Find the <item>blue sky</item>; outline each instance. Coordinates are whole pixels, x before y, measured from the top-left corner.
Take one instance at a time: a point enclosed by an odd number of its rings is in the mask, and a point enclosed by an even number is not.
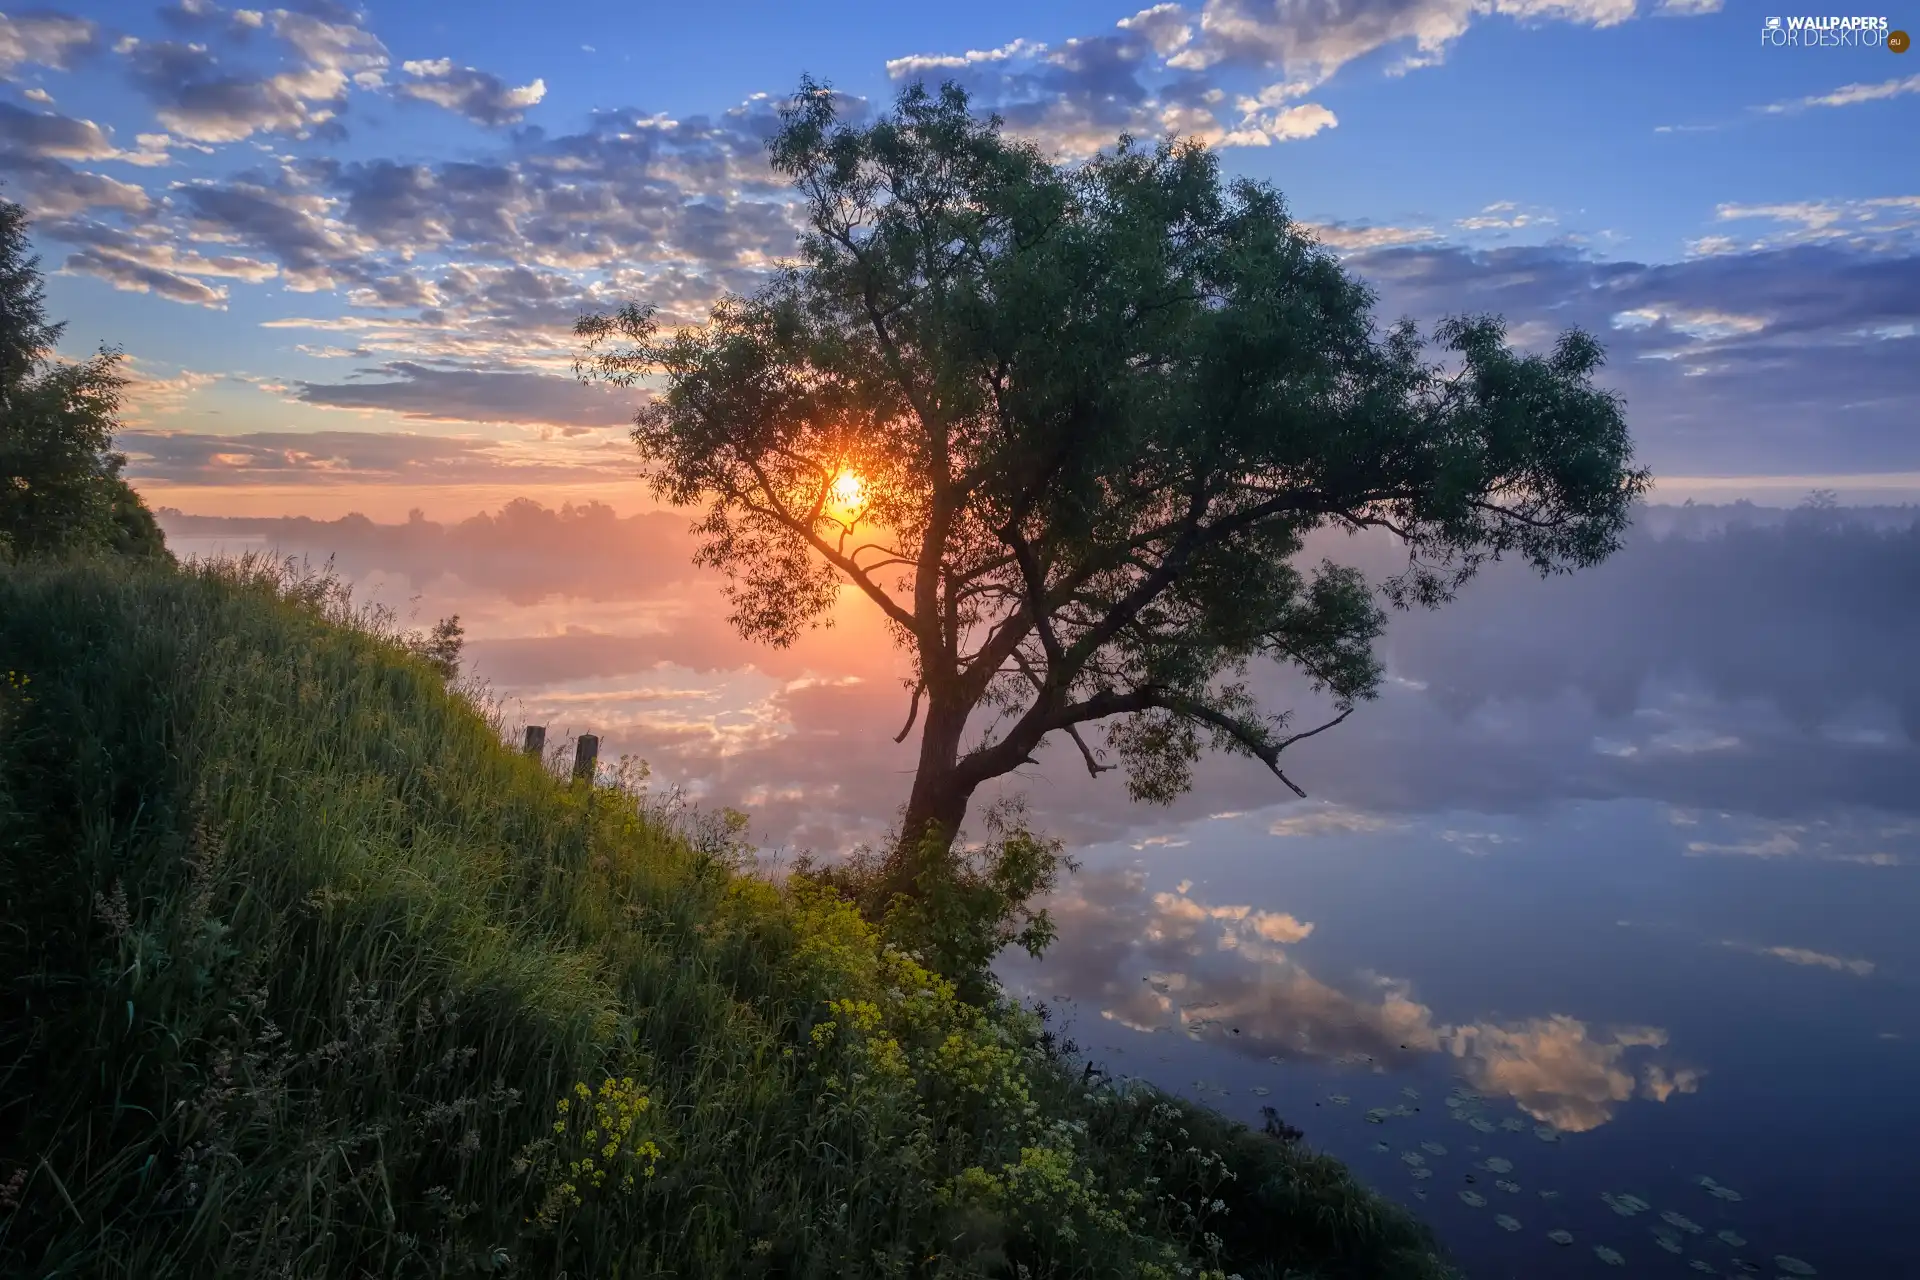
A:
[[[1576,323],[1602,334],[1643,455],[1670,494],[1797,493],[1815,481],[1874,495],[1920,491],[1920,163],[1920,55],[1864,46],[1767,48],[1762,7],[1702,0],[1199,0],[1183,5],[841,5],[398,4],[251,10],[196,3],[9,12],[0,23],[0,192],[29,206],[71,350],[119,344],[139,375],[124,443],[148,495],[196,511],[428,510],[458,516],[509,493],[628,493],[627,403],[567,377],[568,324],[580,310],[641,298],[690,323],[725,289],[747,290],[793,246],[793,213],[762,159],[775,103],[806,72],[834,83],[855,113],[880,109],[907,80],[956,78],[1018,131],[1068,161],[1129,131],[1208,138],[1229,171],[1270,180],[1380,294],[1382,319],[1495,309],[1525,346]],[[1874,3],[1838,12],[1920,30],[1920,14]]]

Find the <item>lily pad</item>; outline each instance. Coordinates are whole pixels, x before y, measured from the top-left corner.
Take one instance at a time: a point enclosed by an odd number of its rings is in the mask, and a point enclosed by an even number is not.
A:
[[[1511,1232],[1518,1232],[1523,1228],[1519,1220],[1504,1214],[1495,1216],[1495,1224],[1505,1230]]]
[[[1388,1114],[1399,1117],[1409,1117],[1416,1113],[1413,1109],[1401,1104],[1391,1108]]]
[[[1502,1120],[1500,1128],[1509,1132],[1521,1132],[1529,1127],[1526,1122],[1515,1117],[1509,1117]]]
[[[1420,1166],[1425,1164],[1425,1157],[1418,1152],[1408,1151],[1401,1154],[1400,1158],[1402,1162],[1412,1166]]]
[[[1390,1114],[1386,1108],[1372,1108],[1367,1111],[1364,1118],[1367,1122],[1375,1124],[1383,1124]]]
[[[1700,1259],[1693,1259],[1690,1263],[1691,1269],[1708,1274],[1718,1274],[1712,1264]]]
[[[1268,1087],[1256,1086],[1251,1089],[1251,1093],[1255,1096],[1264,1097],[1269,1095],[1271,1091]]]
[[[1643,1201],[1630,1195],[1617,1196],[1610,1193],[1602,1193],[1601,1199],[1617,1214],[1624,1217],[1632,1217],[1650,1207]]]
[[[1390,1152],[1391,1148],[1386,1142],[1375,1142],[1370,1149],[1376,1153],[1383,1154]]]
[[[1544,1125],[1536,1127],[1534,1131],[1536,1138],[1543,1142],[1554,1143],[1559,1142],[1559,1131],[1552,1126]]]
[[[1430,1179],[1433,1175],[1433,1171],[1429,1168],[1423,1166],[1413,1168],[1410,1173],[1415,1179],[1419,1180]]]
[[[1509,1173],[1513,1168],[1512,1162],[1502,1157],[1490,1157],[1484,1161],[1484,1166],[1488,1171],[1496,1173]]]
[[[1410,1099],[1418,1100],[1421,1095],[1417,1090],[1409,1086],[1403,1087],[1400,1091],[1403,1096]]]
[[[1468,1122],[1473,1129],[1485,1133],[1493,1133],[1497,1131],[1496,1126],[1486,1119],[1479,1117],[1473,1117]]]
[[[1660,1248],[1674,1255],[1679,1255],[1683,1253],[1683,1247],[1679,1241],[1667,1236],[1656,1236],[1656,1243]]]
[[[1518,1184],[1508,1180],[1498,1180],[1495,1184],[1497,1188],[1504,1192],[1513,1193],[1518,1193],[1521,1189]]]
[[[1815,1268],[1802,1260],[1786,1255],[1776,1255],[1773,1260],[1775,1266],[1781,1271],[1793,1276],[1806,1277],[1814,1276],[1818,1274]]]
[[[1464,1189],[1458,1193],[1460,1200],[1471,1207],[1484,1207],[1487,1202],[1485,1198],[1476,1192]]]
[[[1442,1156],[1447,1155],[1447,1148],[1442,1144],[1432,1141],[1421,1142],[1421,1148],[1431,1155]]]
[[[1342,1094],[1335,1094],[1329,1096],[1329,1101],[1338,1106],[1345,1106],[1349,1104],[1351,1100],[1349,1096]]]
[[[1743,1198],[1740,1193],[1719,1183],[1709,1175],[1699,1174],[1692,1180],[1713,1196],[1727,1202],[1739,1202]]]
[[[1604,1264],[1616,1267],[1623,1266],[1625,1261],[1624,1256],[1609,1247],[1601,1245],[1594,1247],[1594,1252],[1597,1258]]]
[[[1571,1232],[1564,1229],[1555,1229],[1547,1233],[1547,1238],[1558,1245],[1563,1246],[1569,1246],[1574,1243],[1574,1237]]]
[[[1424,1189],[1414,1188],[1412,1194],[1418,1199],[1423,1201],[1427,1199],[1427,1193]]]
[[[1703,1230],[1698,1224],[1676,1211],[1668,1210],[1661,1213],[1661,1219],[1668,1224],[1690,1234],[1700,1234]]]
[[[1542,1190],[1538,1192],[1539,1197],[1544,1200],[1555,1200],[1560,1199],[1562,1193],[1556,1190]]]
[[[1743,1247],[1747,1244],[1747,1240],[1734,1230],[1724,1229],[1717,1233],[1717,1238],[1731,1247],[1738,1248]]]

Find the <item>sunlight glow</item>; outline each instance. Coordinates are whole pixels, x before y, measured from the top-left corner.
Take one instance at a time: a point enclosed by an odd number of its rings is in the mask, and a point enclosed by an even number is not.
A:
[[[842,469],[834,480],[830,492],[831,503],[836,510],[850,514],[858,511],[865,503],[865,484],[852,469]]]

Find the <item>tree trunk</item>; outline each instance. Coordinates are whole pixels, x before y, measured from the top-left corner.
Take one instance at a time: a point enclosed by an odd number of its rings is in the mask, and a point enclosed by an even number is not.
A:
[[[931,691],[919,760],[888,879],[890,892],[912,892],[915,879],[928,860],[943,858],[951,847],[966,813],[973,787],[962,779],[957,768],[960,740],[971,708],[944,691]]]

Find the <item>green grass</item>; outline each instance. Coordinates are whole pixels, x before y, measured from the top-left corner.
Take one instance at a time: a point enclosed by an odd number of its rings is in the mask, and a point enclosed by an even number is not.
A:
[[[1091,1087],[1031,1013],[968,1005],[820,886],[769,883],[737,872],[716,844],[625,790],[564,784],[501,743],[498,726],[324,579],[255,563],[181,569],[102,564],[0,566],[0,1274],[105,1277],[532,1275],[537,1276],[1446,1276],[1425,1232],[1329,1160],[1145,1088]]]

